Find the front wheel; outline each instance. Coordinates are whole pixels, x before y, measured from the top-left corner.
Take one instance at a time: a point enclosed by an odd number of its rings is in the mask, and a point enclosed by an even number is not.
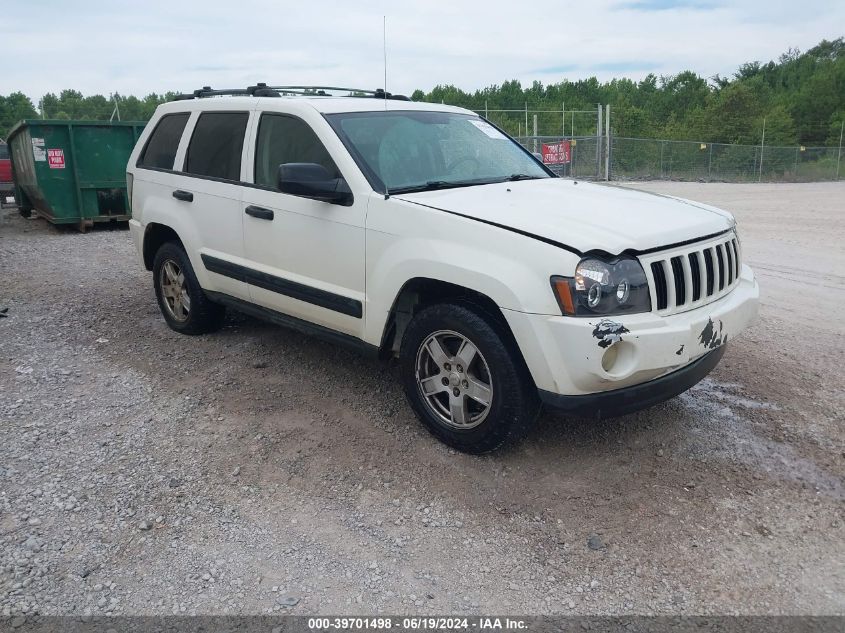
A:
[[[539,410],[539,402],[534,385],[510,335],[503,324],[479,308],[460,304],[438,304],[422,309],[413,319],[404,334],[400,351],[401,376],[406,396],[417,415],[433,434],[447,444],[463,452],[478,454],[491,451],[506,443],[521,439],[531,427]]]

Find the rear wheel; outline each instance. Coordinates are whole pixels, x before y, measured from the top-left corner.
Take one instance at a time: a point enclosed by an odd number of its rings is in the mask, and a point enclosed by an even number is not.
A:
[[[153,268],[155,290],[161,312],[169,326],[177,332],[191,335],[207,333],[219,329],[222,325],[225,314],[225,308],[210,301],[199,285],[188,257],[181,245],[174,242],[167,242],[160,247],[155,256]]]
[[[497,320],[480,309],[461,304],[437,304],[423,309],[413,318],[404,335],[400,352],[401,371],[404,390],[415,412],[432,433],[447,444],[463,452],[482,453],[494,450],[506,442],[520,440],[531,427],[540,409],[535,387],[508,332]]]

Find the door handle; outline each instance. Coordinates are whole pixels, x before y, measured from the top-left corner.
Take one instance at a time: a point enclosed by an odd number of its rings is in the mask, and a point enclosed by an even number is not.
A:
[[[177,199],[182,201],[191,202],[193,201],[193,193],[181,190],[176,190],[172,192],[172,196]]]
[[[266,220],[274,220],[274,211],[266,208],[250,205],[245,208],[245,213],[253,217]]]

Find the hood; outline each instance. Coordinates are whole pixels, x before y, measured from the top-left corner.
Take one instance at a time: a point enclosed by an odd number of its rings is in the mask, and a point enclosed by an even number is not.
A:
[[[616,187],[555,178],[483,185],[409,194],[397,194],[395,198],[501,225],[563,244],[581,252],[600,250],[616,255],[626,251],[642,251],[700,238],[727,230],[735,224],[731,214],[710,206],[677,198]]]

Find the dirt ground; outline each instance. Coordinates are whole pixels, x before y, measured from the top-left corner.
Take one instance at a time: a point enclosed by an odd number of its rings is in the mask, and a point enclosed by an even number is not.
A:
[[[361,358],[291,331],[233,314],[217,335],[182,337],[165,327],[154,298],[151,275],[139,266],[126,230],[64,231],[4,209],[0,225],[0,317],[0,614],[336,613],[845,614],[843,371],[845,284],[845,183],[757,185],[649,183],[637,187],[720,205],[736,213],[746,260],[759,274],[762,296],[760,320],[735,342],[710,377],[685,395],[641,413],[598,423],[545,414],[528,440],[515,449],[479,458],[455,453],[426,434],[403,400],[395,366]]]

